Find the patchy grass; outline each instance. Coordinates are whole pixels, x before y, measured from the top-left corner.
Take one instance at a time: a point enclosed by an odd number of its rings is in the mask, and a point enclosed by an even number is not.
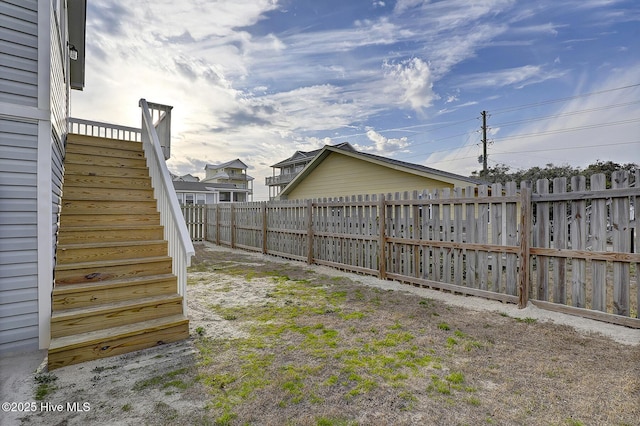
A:
[[[36,375],[34,379],[37,384],[34,397],[35,397],[36,401],[46,401],[48,396],[50,396],[58,387],[54,384],[57,380],[57,376],[51,373],[41,373]]]

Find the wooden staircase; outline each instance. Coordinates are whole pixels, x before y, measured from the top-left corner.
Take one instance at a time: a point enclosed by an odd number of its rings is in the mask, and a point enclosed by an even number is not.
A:
[[[48,366],[50,370],[72,364],[120,354],[184,339],[189,336],[188,321],[183,311],[183,298],[177,292],[177,278],[172,273],[172,263],[165,240],[141,143],[69,134],[67,140],[63,196],[56,256],[55,283],[53,292],[51,326],[51,341],[48,353]]]

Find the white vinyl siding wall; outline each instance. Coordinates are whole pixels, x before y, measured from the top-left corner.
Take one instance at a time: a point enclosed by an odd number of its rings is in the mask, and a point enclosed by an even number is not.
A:
[[[0,102],[4,102],[27,106],[38,106],[38,27],[37,0],[3,0],[0,4]]]
[[[68,97],[66,46],[66,23],[53,12],[51,0],[3,0],[0,4],[0,353],[15,352],[48,348],[49,341],[49,325],[51,310],[51,293],[58,218],[62,193],[64,146],[68,108]],[[63,18],[67,11],[58,9]],[[60,2],[59,9],[64,7],[65,2]]]
[[[38,206],[37,199],[38,177],[38,112],[39,57],[38,44],[38,0],[5,0],[0,3],[0,104],[5,114],[0,116],[0,353],[37,349],[39,342],[38,267]],[[15,111],[34,112],[32,117],[21,116]]]
[[[34,349],[38,348],[38,281],[37,200],[37,156],[38,126],[37,122],[25,122],[0,118],[0,353],[4,352]]]

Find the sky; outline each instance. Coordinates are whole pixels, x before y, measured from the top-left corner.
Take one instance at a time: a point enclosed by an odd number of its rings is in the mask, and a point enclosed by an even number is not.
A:
[[[167,163],[172,174],[204,176],[204,165],[222,163],[238,158],[248,165],[248,174],[254,177],[254,201],[268,199],[265,177],[274,174],[270,166],[294,154],[348,141],[359,150],[467,176],[482,169],[482,111],[487,111],[488,167],[504,164],[515,170],[550,164],[583,167],[598,160],[640,164],[640,3],[636,0],[386,0],[90,0],[87,9],[85,90],[71,92],[71,116],[140,128],[139,98],[172,106],[172,156]]]

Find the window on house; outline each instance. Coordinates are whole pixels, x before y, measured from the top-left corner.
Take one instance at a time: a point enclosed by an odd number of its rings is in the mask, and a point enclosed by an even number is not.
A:
[[[206,194],[200,193],[198,194],[196,194],[196,204],[197,204],[201,205],[206,204]]]
[[[191,205],[194,204],[194,194],[185,194],[185,204]]]

